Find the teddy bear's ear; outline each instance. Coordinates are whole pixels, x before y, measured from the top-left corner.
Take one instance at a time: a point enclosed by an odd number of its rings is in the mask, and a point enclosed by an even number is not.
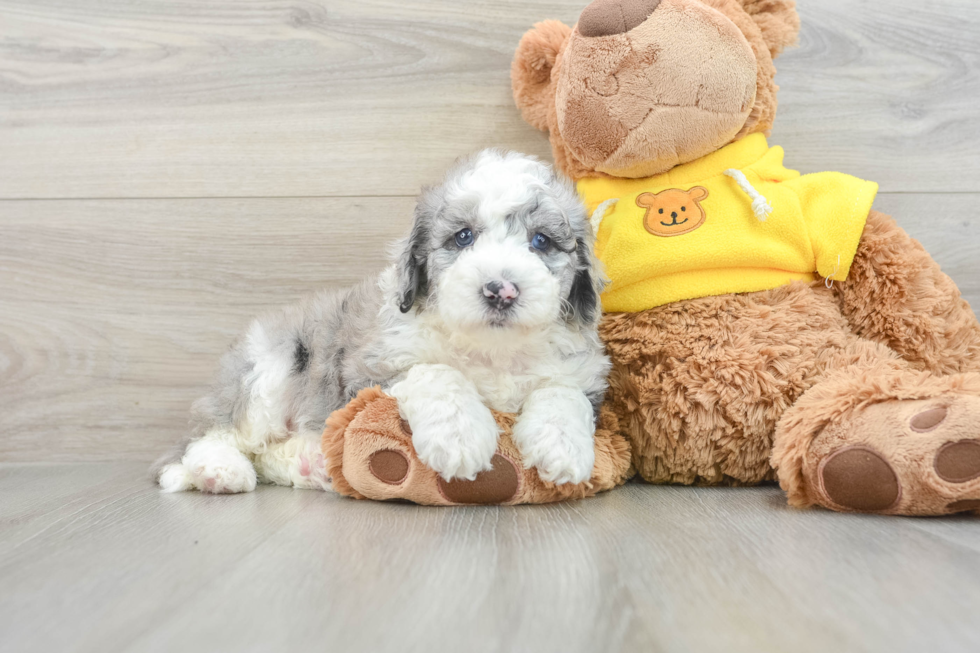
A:
[[[780,54],[787,47],[796,43],[800,28],[800,20],[796,8],[796,0],[740,0],[744,9],[753,19],[760,29],[773,58]]]
[[[547,130],[547,117],[550,106],[554,101],[551,76],[558,54],[571,33],[571,28],[558,21],[548,20],[537,24],[523,36],[516,52],[511,71],[513,92],[516,103],[520,110],[525,121],[541,130]]]
[[[637,197],[636,202],[637,206],[644,208],[654,208],[657,203],[657,199],[656,195],[652,193],[647,192],[642,194]]]

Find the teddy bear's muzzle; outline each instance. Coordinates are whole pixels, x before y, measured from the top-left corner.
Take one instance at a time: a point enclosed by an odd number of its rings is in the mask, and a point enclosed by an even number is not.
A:
[[[591,37],[599,37],[625,33],[642,24],[656,9],[660,4],[662,0],[595,0],[583,10],[578,23],[579,32],[582,36]]]
[[[657,174],[710,153],[735,138],[749,118],[756,99],[759,66],[750,43],[731,19],[709,6],[693,0],[596,0],[585,9],[563,52],[555,81],[556,127],[572,156],[588,168],[618,177],[641,178]],[[701,44],[692,52],[691,42]]]

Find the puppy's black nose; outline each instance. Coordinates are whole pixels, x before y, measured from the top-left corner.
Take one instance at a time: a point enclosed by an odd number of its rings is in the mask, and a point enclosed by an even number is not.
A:
[[[483,288],[483,294],[488,304],[493,307],[499,310],[506,309],[513,305],[519,296],[519,290],[516,285],[508,281],[502,281],[494,280],[485,284]]]

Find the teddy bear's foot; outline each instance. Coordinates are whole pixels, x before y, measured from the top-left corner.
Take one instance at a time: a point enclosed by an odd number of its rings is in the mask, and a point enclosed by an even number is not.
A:
[[[396,400],[373,387],[363,391],[346,407],[330,416],[323,438],[323,452],[327,459],[327,473],[332,477],[334,490],[349,496],[379,500],[403,500],[426,505],[456,505],[542,503],[589,496],[623,483],[630,473],[630,450],[625,438],[608,428],[598,430],[596,441],[596,464],[591,481],[585,483],[556,485],[542,481],[535,469],[525,469],[511,435],[515,416],[496,414],[495,418],[502,431],[491,469],[477,474],[474,480],[457,479],[446,481],[421,461],[414,450],[411,429],[401,418]],[[615,417],[609,412],[603,414],[607,424],[614,422]]]
[[[474,480],[457,479],[446,481],[420,460],[413,446],[411,428],[401,417],[396,400],[373,388],[364,391],[344,409],[332,415],[324,439],[324,452],[329,462],[328,471],[333,478],[334,489],[354,497],[381,500],[402,500],[429,505],[484,504],[503,504],[517,502],[522,491],[523,471],[518,462],[520,458],[499,450],[493,457],[491,469],[477,474]]]
[[[519,465],[509,458],[498,453],[492,458],[492,469],[478,474],[474,480],[456,479],[448,481],[432,473],[410,452],[392,442],[392,447],[375,451],[359,462],[362,467],[359,474],[361,482],[379,482],[388,486],[382,489],[381,496],[404,499],[419,503],[452,505],[461,504],[486,505],[511,503],[517,498],[521,487],[521,472]],[[365,478],[364,470],[373,477],[373,481]]]
[[[882,403],[868,407],[850,435],[860,439],[860,444],[843,444],[832,430],[824,437],[818,437],[811,446],[812,457],[820,459],[814,465],[812,482],[827,507],[864,512],[898,512],[906,514],[942,514],[980,509],[980,398],[940,398],[934,400]]]
[[[951,392],[920,399],[894,399],[858,406],[841,419],[833,420],[817,433],[804,452],[800,471],[802,486],[791,492],[791,502],[797,505],[817,504],[838,511],[915,515],[940,515],[971,511],[980,513],[980,396]],[[948,384],[949,380],[925,376],[926,386]],[[977,379],[963,378],[975,383]]]

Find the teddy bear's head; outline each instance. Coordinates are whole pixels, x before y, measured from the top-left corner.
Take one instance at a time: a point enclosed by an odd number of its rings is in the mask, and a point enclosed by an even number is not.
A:
[[[540,22],[522,38],[513,63],[512,78],[515,99],[527,122],[549,132],[557,166],[574,178],[605,175],[632,178],[648,177],[701,157],[753,132],[768,132],[775,116],[776,104],[773,57],[795,41],[800,26],[794,0],[596,0],[583,11],[574,29],[555,21]]]

